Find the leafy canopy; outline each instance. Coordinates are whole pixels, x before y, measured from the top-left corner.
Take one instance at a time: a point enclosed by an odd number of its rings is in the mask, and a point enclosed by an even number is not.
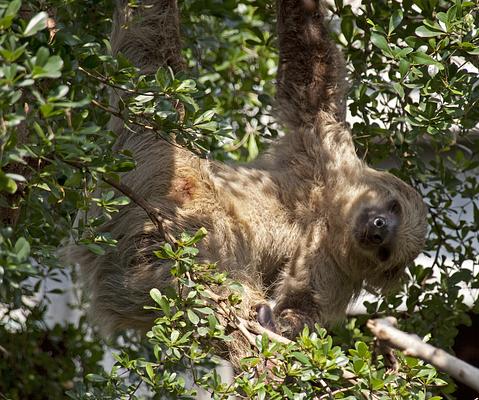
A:
[[[259,336],[251,358],[244,360],[244,369],[230,386],[209,368],[224,340],[229,340],[217,308],[211,306],[207,288],[221,285],[237,286],[211,266],[196,264],[194,244],[204,233],[181,237],[179,247],[158,249],[157,256],[175,259],[177,268],[172,271],[189,294],[185,297],[153,290],[151,294],[160,317],[142,344],[135,335],[127,335],[112,371],[103,371],[101,360],[105,346],[83,316],[78,323],[52,326],[46,322],[46,314],[60,289],[49,289],[45,280],[58,281],[73,273],[58,261],[57,248],[69,235],[99,255],[116,241],[94,229],[130,201],[103,182],[135,167],[131,154],[111,150],[116,136],[105,128],[112,113],[122,118],[132,128],[146,125],[156,132],[159,140],[167,140],[174,132],[180,144],[199,154],[221,160],[251,161],[279,133],[272,114],[277,54],[274,29],[274,7],[270,1],[188,0],[180,1],[185,52],[189,67],[186,74],[175,76],[168,70],[160,70],[153,76],[141,76],[125,58],[111,58],[108,39],[113,3],[96,0],[0,1],[0,283],[0,391],[7,398],[64,398],[67,390],[71,398],[98,398],[141,397],[140,383],[156,394],[171,398],[189,398],[194,391],[185,384],[182,372],[192,369],[194,381],[220,399],[234,393],[251,398],[354,398],[374,395],[390,398],[440,398],[454,389],[433,368],[413,358],[400,356],[400,373],[387,375],[382,360],[373,360],[371,335],[363,329],[364,317],[352,318],[330,335],[319,326],[313,333],[305,330],[296,344],[284,345]],[[477,180],[479,141],[475,127],[479,119],[478,6],[473,1],[413,0],[366,0],[357,10],[338,0],[332,10],[337,29],[335,37],[347,58],[351,82],[348,107],[358,151],[374,166],[393,158],[393,172],[422,191],[430,210],[430,231],[426,252],[431,262],[410,267],[410,280],[395,294],[366,305],[370,313],[397,314],[402,327],[428,337],[434,343],[449,350],[460,323],[468,322],[467,310],[477,310],[478,263],[479,187]],[[108,90],[127,89],[132,94],[119,110],[112,110],[108,104]],[[223,304],[234,309],[242,291],[222,300]],[[265,361],[273,362],[274,380],[263,373]],[[94,203],[104,211],[99,217],[89,216],[88,209]],[[180,118],[171,98],[184,104],[184,117]],[[461,287],[474,293],[467,306]],[[84,216],[75,227],[72,220],[80,209]],[[344,370],[355,376],[352,381],[344,378]]]

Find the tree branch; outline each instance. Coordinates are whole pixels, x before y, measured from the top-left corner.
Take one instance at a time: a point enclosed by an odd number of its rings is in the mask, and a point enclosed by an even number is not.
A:
[[[390,346],[403,351],[407,355],[419,358],[429,363],[450,375],[459,381],[479,392],[479,369],[449,354],[443,350],[423,342],[417,335],[409,334],[394,327],[395,318],[391,317],[381,319],[369,320],[367,326],[378,339],[386,342]]]
[[[137,205],[145,211],[150,219],[155,225],[162,236],[166,240],[170,243],[174,243],[175,241],[174,237],[165,229],[166,222],[167,220],[162,216],[160,211],[146,200],[138,196],[127,186],[121,183],[120,181],[116,182],[113,180],[102,175],[101,179],[106,183],[116,189],[130,199]]]
[[[265,334],[269,339],[287,345],[293,343],[293,341],[266,328],[260,325],[259,323],[239,317],[233,308],[227,306],[226,300],[209,289],[204,290],[210,299],[211,298],[219,307],[215,310],[232,325],[241,332],[248,341],[253,347],[257,347],[255,335],[261,335]],[[351,389],[352,388],[343,388],[338,391],[332,391],[324,380],[320,379],[319,381],[327,393],[312,400],[322,399],[330,397],[336,393]],[[353,385],[357,384],[357,376],[341,367],[342,377]],[[364,395],[369,399],[378,400],[379,398],[369,390],[364,390]]]
[[[150,219],[156,227],[164,239],[171,244],[175,243],[175,238],[166,228],[169,221],[161,215],[160,210],[144,199],[136,195],[136,193],[129,187],[118,181],[111,179],[104,175],[102,175],[100,179],[127,197],[137,205],[144,210]],[[61,159],[61,161],[75,168],[88,171],[88,166],[78,162],[70,160]]]

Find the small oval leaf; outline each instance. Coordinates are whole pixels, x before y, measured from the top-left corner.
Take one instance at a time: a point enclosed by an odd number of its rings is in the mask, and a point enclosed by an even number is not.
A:
[[[40,12],[31,19],[28,24],[23,34],[26,37],[31,36],[35,34],[39,31],[45,29],[47,26],[48,14],[45,12]]]

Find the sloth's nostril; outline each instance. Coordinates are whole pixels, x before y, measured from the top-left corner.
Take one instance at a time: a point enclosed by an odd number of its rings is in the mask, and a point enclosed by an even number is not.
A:
[[[374,219],[373,223],[375,227],[380,228],[384,227],[386,225],[386,221],[385,219],[381,217],[378,217]]]

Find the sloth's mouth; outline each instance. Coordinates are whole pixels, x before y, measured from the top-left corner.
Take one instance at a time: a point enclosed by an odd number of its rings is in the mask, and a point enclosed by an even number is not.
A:
[[[376,258],[381,262],[385,262],[389,260],[392,254],[392,250],[388,243],[378,244],[373,243],[368,239],[366,231],[360,233],[356,233],[356,238],[361,248],[369,252],[373,253]]]

